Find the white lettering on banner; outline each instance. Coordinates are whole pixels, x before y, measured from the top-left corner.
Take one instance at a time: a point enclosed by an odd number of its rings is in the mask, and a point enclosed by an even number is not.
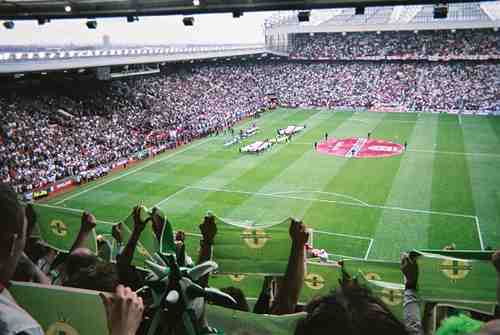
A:
[[[378,146],[370,146],[369,145],[368,150],[375,151],[395,152],[399,150],[397,147],[389,146],[380,146],[376,145]]]

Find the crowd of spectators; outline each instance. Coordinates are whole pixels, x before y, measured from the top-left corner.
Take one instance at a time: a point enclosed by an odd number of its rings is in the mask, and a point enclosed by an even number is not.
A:
[[[295,34],[292,38],[293,46],[291,56],[295,58],[312,59],[354,60],[374,58],[403,59],[430,59],[434,58],[445,59],[498,59],[500,55],[500,33],[491,29],[476,29],[472,30],[456,30],[418,31],[418,33],[411,31],[374,32],[325,33],[311,34]]]
[[[181,67],[172,73],[101,84],[97,82],[59,82],[2,91],[0,95],[0,181],[9,183],[20,193],[29,192],[69,176],[97,177],[108,172],[112,163],[129,157],[148,148],[188,142],[195,138],[218,132],[266,106],[268,96],[276,96],[280,105],[295,107],[315,106],[337,108],[363,108],[367,109],[394,108],[419,111],[440,110],[496,111],[500,106],[500,93],[498,89],[499,65],[491,63],[382,62],[367,61],[357,62],[309,63],[293,61],[262,62],[231,62],[193,65]]]

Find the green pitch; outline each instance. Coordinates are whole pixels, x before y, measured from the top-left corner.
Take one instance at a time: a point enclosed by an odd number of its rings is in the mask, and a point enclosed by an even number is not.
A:
[[[256,123],[262,130],[241,145],[276,136],[276,129],[292,125],[307,125],[306,129],[294,137],[291,143],[277,144],[268,151],[259,155],[242,154],[238,152],[239,146],[223,147],[228,138],[222,135],[205,138],[157,157],[48,201],[51,205],[92,211],[101,221],[116,222],[127,216],[134,205],[141,201],[148,207],[157,206],[163,209],[176,230],[181,229],[191,233],[198,233],[198,226],[208,210],[229,221],[265,223],[278,222],[289,216],[300,218],[314,230],[313,244],[333,254],[365,259],[398,260],[400,252],[416,248],[441,249],[452,242],[460,249],[475,249],[500,247],[500,118],[401,113],[365,113],[335,112],[324,110],[280,109],[240,125],[236,130]],[[392,140],[399,143],[408,142],[408,151],[399,156],[388,158],[347,159],[315,153],[312,143],[323,140],[326,131],[332,137],[364,137],[370,131],[373,138]]]

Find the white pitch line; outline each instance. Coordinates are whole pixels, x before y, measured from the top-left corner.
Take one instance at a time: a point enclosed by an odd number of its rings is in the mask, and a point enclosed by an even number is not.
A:
[[[276,195],[272,193],[251,192],[249,191],[233,190],[217,188],[190,186],[190,188],[204,191],[208,191],[230,193],[242,194],[275,198],[298,200],[309,201],[313,201],[327,203],[334,203],[357,207],[371,208],[375,208],[408,212],[423,214],[444,215],[442,216],[462,217],[471,219],[475,219],[475,216],[466,214],[445,212],[436,211],[419,209],[415,209],[399,207],[377,205],[369,204],[363,205],[357,202],[350,202],[334,200],[319,199],[315,199],[299,197],[295,197]]]
[[[440,215],[445,216],[460,217],[472,219],[475,219],[475,216],[464,214],[456,213],[444,212],[428,210],[406,208],[389,206],[375,205],[369,205],[365,207],[367,207],[374,208],[403,211],[408,212],[424,214]]]
[[[270,193],[273,195],[293,194],[294,193],[313,193],[331,195],[335,195],[337,196],[346,198],[360,203],[361,204],[365,206],[370,206],[367,203],[359,199],[345,194],[333,192],[318,191],[300,190],[295,190],[297,191],[292,191],[276,192]]]
[[[353,256],[344,255],[340,254],[326,253],[330,256],[334,256],[342,258],[346,258],[356,260],[364,260],[364,258],[357,257]]]
[[[355,118],[351,118],[349,119],[348,120],[348,121],[352,121],[364,123],[369,123],[369,121],[364,120]]]
[[[370,241],[370,243],[368,247],[367,251],[364,258],[366,260],[368,260],[369,255],[371,251],[374,241],[373,237]]]
[[[409,149],[406,151],[411,152],[419,152],[423,153],[440,154],[456,155],[467,156],[480,156],[491,157],[500,158],[500,154],[488,153],[483,153],[479,152],[477,153],[461,152],[441,151],[434,150],[416,149]]]
[[[475,216],[475,221],[478,233],[481,249],[481,250],[485,250],[484,242],[483,239],[480,227],[479,218],[478,216]]]
[[[65,202],[88,192],[110,183],[145,169],[153,165],[166,160],[175,156],[182,153],[204,144],[210,141],[214,140],[214,138],[210,138],[203,141],[193,145],[187,147],[181,150],[177,151],[162,158],[148,163],[143,165],[138,168],[128,172],[107,180],[103,182],[83,190],[82,191],[69,196],[55,203],[57,205],[61,204]]]
[[[361,236],[357,235],[353,235],[340,233],[336,233],[323,231],[317,230],[311,230],[315,233],[330,235],[346,237],[357,239],[368,240],[372,240],[372,238],[368,237]]]
[[[278,195],[271,193],[253,192],[236,190],[232,190],[217,188],[204,187],[190,186],[190,188],[205,191],[219,192],[240,194],[269,197],[273,198],[294,200],[311,201],[330,203],[335,203],[347,205],[351,205],[361,207],[366,207],[368,206],[360,205],[359,203],[343,201],[332,200],[318,199],[299,197],[284,196]]]
[[[173,193],[162,200],[153,206],[156,207],[160,207],[160,206],[168,201],[175,196],[183,192],[188,189],[190,188],[187,186]]]

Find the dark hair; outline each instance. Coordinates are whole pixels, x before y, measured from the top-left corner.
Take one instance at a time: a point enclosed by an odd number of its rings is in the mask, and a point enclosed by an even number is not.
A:
[[[230,308],[246,312],[249,312],[249,307],[247,301],[243,292],[241,289],[234,287],[226,287],[221,289],[221,291],[227,294],[228,294],[235,299],[237,303],[237,307],[231,306],[222,306],[225,307]]]
[[[23,206],[19,200],[17,195],[13,189],[8,185],[0,182],[0,213],[2,213],[2,220],[0,220],[2,223],[0,227],[3,235],[7,233],[22,233]]]
[[[307,316],[303,319],[299,321],[296,328],[295,335],[316,335],[331,334],[354,335],[373,334],[396,335],[404,335],[408,334],[404,324],[395,317],[384,303],[379,298],[375,297],[369,289],[359,284],[356,280],[346,282],[344,281],[338,289],[327,295],[312,300],[306,307]]]
[[[119,283],[119,279],[114,265],[109,263],[103,263],[99,262],[94,266],[81,268],[76,272],[75,272],[64,282],[64,286],[85,289],[109,292],[114,292],[114,291]]]
[[[112,292],[114,291],[119,282],[118,274],[115,265],[111,264],[99,262],[97,257],[94,255],[79,255],[71,254],[66,260],[66,270],[67,280],[64,281],[63,285],[65,286],[85,289]]]

